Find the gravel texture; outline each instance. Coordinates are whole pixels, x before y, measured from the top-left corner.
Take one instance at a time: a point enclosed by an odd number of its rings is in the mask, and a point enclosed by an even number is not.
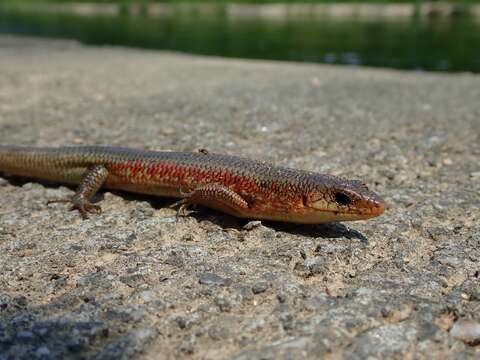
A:
[[[0,143],[35,145],[102,144],[156,149],[193,150],[200,149],[273,161],[278,164],[362,179],[385,198],[390,207],[384,216],[364,222],[310,226],[245,221],[202,208],[187,217],[176,218],[168,200],[106,191],[100,195],[104,213],[84,221],[62,204],[47,204],[47,200],[66,196],[73,192],[65,186],[3,176],[0,180],[0,359],[176,359],[293,359],[322,357],[351,359],[368,358],[478,358],[480,354],[480,138],[480,77],[469,74],[447,75],[259,61],[230,60],[110,47],[86,47],[75,43],[3,36],[0,40]]]

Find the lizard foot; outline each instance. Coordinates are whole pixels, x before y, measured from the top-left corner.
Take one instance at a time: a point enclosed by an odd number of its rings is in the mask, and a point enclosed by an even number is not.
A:
[[[47,205],[54,203],[71,203],[72,205],[69,211],[78,210],[83,219],[88,219],[88,213],[98,214],[102,214],[102,210],[101,206],[91,203],[83,198],[84,197],[74,195],[74,196],[70,198],[66,198],[54,199],[48,200]]]

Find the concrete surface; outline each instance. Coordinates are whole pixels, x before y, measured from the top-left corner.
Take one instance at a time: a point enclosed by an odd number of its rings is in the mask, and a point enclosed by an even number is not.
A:
[[[270,62],[230,60],[110,47],[85,47],[73,42],[39,40],[0,36],[0,143],[33,145],[104,144],[156,149],[194,150],[200,148],[272,161],[278,164],[363,179],[384,197],[391,207],[384,216],[365,222],[311,226],[249,223],[203,208],[190,217],[176,219],[169,200],[106,192],[101,203],[105,213],[85,221],[61,204],[47,205],[47,200],[71,194],[70,188],[3,176],[0,180],[0,359],[162,359],[185,358],[191,359],[412,358],[478,358],[480,354],[480,232],[479,216],[480,182],[480,77],[468,74],[448,75]]]

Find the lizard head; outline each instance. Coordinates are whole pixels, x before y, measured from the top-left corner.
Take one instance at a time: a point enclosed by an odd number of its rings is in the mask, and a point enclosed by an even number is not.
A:
[[[317,222],[346,221],[367,219],[381,215],[385,210],[385,203],[376,193],[372,191],[363,183],[357,180],[348,180],[331,176],[322,176],[321,179],[313,179],[312,186],[309,192],[303,196],[303,208],[308,222]]]

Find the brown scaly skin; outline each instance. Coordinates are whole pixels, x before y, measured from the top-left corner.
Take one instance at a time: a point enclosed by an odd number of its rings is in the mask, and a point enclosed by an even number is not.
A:
[[[367,219],[381,215],[386,210],[383,200],[358,180],[349,180],[327,175],[281,167],[239,157],[215,154],[202,151],[196,153],[143,151],[133,149],[95,146],[85,147],[35,148],[31,147],[0,146],[0,171],[12,174],[79,185],[77,192],[71,199],[73,205],[85,218],[87,213],[100,211],[99,207],[88,202],[100,187],[154,195],[183,198],[177,203],[183,207],[189,204],[198,203],[243,218],[262,219],[308,224]]]

